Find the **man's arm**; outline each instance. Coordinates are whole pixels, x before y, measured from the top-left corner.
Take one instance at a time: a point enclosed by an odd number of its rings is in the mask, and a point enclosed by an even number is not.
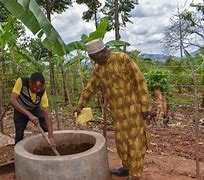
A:
[[[52,123],[50,115],[48,106],[49,106],[48,98],[47,95],[46,91],[45,91],[41,99],[41,104],[40,102],[42,109],[42,110],[44,114],[45,120],[47,125],[48,131],[48,136],[51,142],[51,145],[54,146],[55,146],[55,142],[53,136],[53,132]]]
[[[48,135],[49,139],[53,138],[53,134],[52,123],[50,116],[50,114],[48,108],[49,107],[42,107],[42,108],[44,115],[45,119],[48,129]]]
[[[150,111],[149,100],[147,84],[143,75],[139,68],[133,61],[133,60],[128,57],[127,57],[126,61],[128,70],[132,73],[132,77],[135,79],[137,86],[137,88],[139,96],[138,95],[139,99],[139,100],[141,104],[141,112],[148,112]]]
[[[100,86],[100,78],[97,74],[95,68],[93,72],[93,73],[90,77],[89,81],[87,85],[83,91],[78,102],[78,104],[76,110],[76,111],[78,115],[81,111],[84,106],[85,108],[85,106],[91,97],[92,96],[97,92]]]
[[[11,103],[14,108],[19,112],[27,117],[28,117],[28,118],[33,124],[37,125],[38,121],[38,118],[35,116],[30,112],[21,106],[17,100],[17,99],[19,96],[19,95],[13,92],[11,94]]]

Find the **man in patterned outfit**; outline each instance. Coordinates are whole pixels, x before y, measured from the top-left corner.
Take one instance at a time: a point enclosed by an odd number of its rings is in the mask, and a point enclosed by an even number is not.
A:
[[[91,97],[93,95],[103,86],[110,108],[112,114],[115,131],[115,138],[117,151],[122,161],[123,167],[112,170],[112,173],[119,175],[129,175],[128,179],[138,180],[141,176],[144,164],[144,158],[148,144],[148,138],[146,124],[145,120],[149,114],[150,109],[148,96],[147,85],[143,75],[138,67],[127,54],[120,52],[111,52],[106,48],[101,39],[96,39],[86,44],[89,56],[95,63],[92,75],[91,75],[88,83],[81,96],[76,109],[78,115]]]

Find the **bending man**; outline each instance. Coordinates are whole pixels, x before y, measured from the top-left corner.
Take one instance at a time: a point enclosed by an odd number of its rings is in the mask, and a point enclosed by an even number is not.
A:
[[[112,170],[112,173],[119,175],[129,175],[128,179],[140,179],[144,164],[144,158],[147,148],[148,140],[147,135],[146,122],[145,120],[149,114],[149,103],[147,87],[144,77],[137,65],[135,64],[127,54],[120,52],[111,52],[106,48],[101,39],[96,39],[86,44],[89,56],[93,60],[95,64],[93,72],[86,87],[81,95],[76,111],[79,114],[90,98],[93,95],[102,87],[104,90],[109,103],[113,119],[115,130],[115,138],[117,151],[122,161],[123,167]]]
[[[46,132],[48,131],[48,136],[51,142],[51,145],[55,145],[53,137],[52,127],[52,123],[50,117],[50,115],[48,109],[48,100],[47,96],[46,91],[44,88],[45,81],[44,77],[41,73],[37,72],[36,72],[31,75],[31,77],[18,78],[12,91],[11,98],[11,102],[14,108],[14,112],[15,134],[15,144],[22,140],[24,136],[24,131],[26,127],[28,122],[31,121],[34,125],[38,125],[38,123],[39,123],[42,129]]]

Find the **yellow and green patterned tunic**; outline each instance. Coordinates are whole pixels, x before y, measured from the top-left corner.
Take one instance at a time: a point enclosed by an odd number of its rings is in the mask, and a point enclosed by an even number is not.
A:
[[[93,73],[91,76],[89,81],[80,98],[78,105],[81,105],[85,106],[90,97],[98,91],[99,87],[103,87],[104,91],[109,103],[113,119],[115,130],[115,138],[117,151],[122,161],[124,167],[129,168],[129,172],[131,176],[141,176],[143,168],[144,162],[144,156],[147,149],[148,143],[148,138],[146,128],[146,124],[142,117],[141,112],[149,111],[149,103],[147,87],[144,77],[140,70],[137,66],[130,58],[127,54],[119,52],[113,52],[110,56],[106,64],[104,65],[100,65],[96,64],[94,67]]]

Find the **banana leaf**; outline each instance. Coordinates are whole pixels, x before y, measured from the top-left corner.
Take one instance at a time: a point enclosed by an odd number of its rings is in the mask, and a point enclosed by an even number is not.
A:
[[[38,37],[42,39],[42,44],[49,50],[59,55],[63,55],[66,54],[66,48],[64,43],[62,39],[51,23],[46,17],[38,5],[35,0],[0,0],[8,11],[9,11],[25,25],[34,35],[38,35]]]

